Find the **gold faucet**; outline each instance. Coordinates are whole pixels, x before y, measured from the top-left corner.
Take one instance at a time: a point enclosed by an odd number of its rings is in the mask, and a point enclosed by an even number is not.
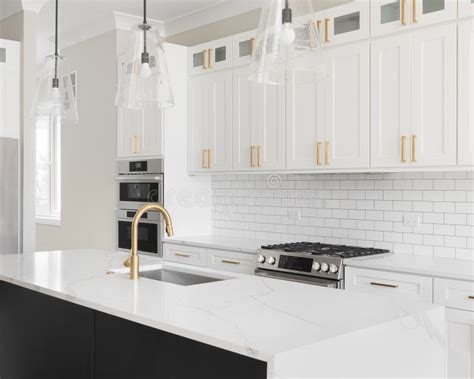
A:
[[[139,278],[139,268],[138,245],[138,229],[139,223],[144,214],[149,211],[155,211],[160,212],[163,216],[165,222],[166,228],[166,232],[169,237],[172,237],[174,233],[171,218],[169,212],[163,207],[157,204],[151,203],[144,206],[138,210],[132,222],[131,249],[131,253],[129,258],[124,262],[124,266],[130,268],[130,279],[135,280]]]

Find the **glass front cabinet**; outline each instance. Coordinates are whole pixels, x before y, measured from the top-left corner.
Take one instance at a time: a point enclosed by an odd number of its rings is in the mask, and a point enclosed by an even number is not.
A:
[[[253,31],[242,33],[233,37],[233,63],[234,67],[239,66],[246,65],[250,63],[253,56],[255,45],[256,30]]]
[[[474,0],[459,0],[458,7],[459,5],[459,18],[467,17],[471,17],[474,16]]]
[[[232,67],[232,37],[230,37],[195,46],[190,49],[188,66],[189,70],[189,75],[201,74],[226,69]]]

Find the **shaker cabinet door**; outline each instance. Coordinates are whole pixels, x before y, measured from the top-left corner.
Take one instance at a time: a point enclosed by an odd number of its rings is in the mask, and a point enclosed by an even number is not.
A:
[[[474,378],[474,313],[470,312],[446,308],[446,316],[447,352],[447,378]]]
[[[403,167],[409,165],[408,154],[408,145],[410,138],[410,119],[411,105],[410,98],[411,94],[410,79],[410,37],[407,33],[393,37],[389,37],[373,41],[371,47],[371,167]]]
[[[411,0],[412,16],[412,22],[415,28],[444,22],[456,19],[458,10],[458,0]]]
[[[447,25],[412,33],[411,37],[412,65],[411,81],[412,85],[412,110],[411,163],[420,166],[449,166],[456,165],[457,159],[456,155],[457,145],[456,137],[457,127],[457,111],[456,107],[457,87],[457,47],[457,25]]]
[[[371,0],[371,36],[378,36],[401,31],[407,30],[412,27],[410,21],[411,17],[411,11],[409,7],[408,0]]]

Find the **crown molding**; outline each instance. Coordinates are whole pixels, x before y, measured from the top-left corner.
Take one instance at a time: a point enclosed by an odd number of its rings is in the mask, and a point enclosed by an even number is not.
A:
[[[19,0],[22,4],[22,8],[23,10],[32,11],[38,13],[39,13],[45,4],[51,0]]]

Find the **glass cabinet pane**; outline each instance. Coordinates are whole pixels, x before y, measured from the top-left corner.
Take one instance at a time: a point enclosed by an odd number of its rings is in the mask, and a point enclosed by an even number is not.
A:
[[[337,35],[345,33],[350,32],[356,31],[360,29],[360,12],[353,13],[337,17],[334,20],[334,34]]]
[[[239,57],[241,58],[250,56],[252,53],[252,40],[247,40],[239,43]]]
[[[445,0],[423,0],[423,14],[426,14],[434,12],[441,11],[445,9]]]
[[[226,60],[226,46],[224,46],[215,49],[215,62],[222,62]]]
[[[384,24],[393,22],[400,21],[400,0],[398,0],[398,1],[384,5],[381,8],[380,13],[381,24]]]
[[[198,52],[200,53],[195,53],[193,56],[193,67],[199,67],[204,65],[204,52]]]

